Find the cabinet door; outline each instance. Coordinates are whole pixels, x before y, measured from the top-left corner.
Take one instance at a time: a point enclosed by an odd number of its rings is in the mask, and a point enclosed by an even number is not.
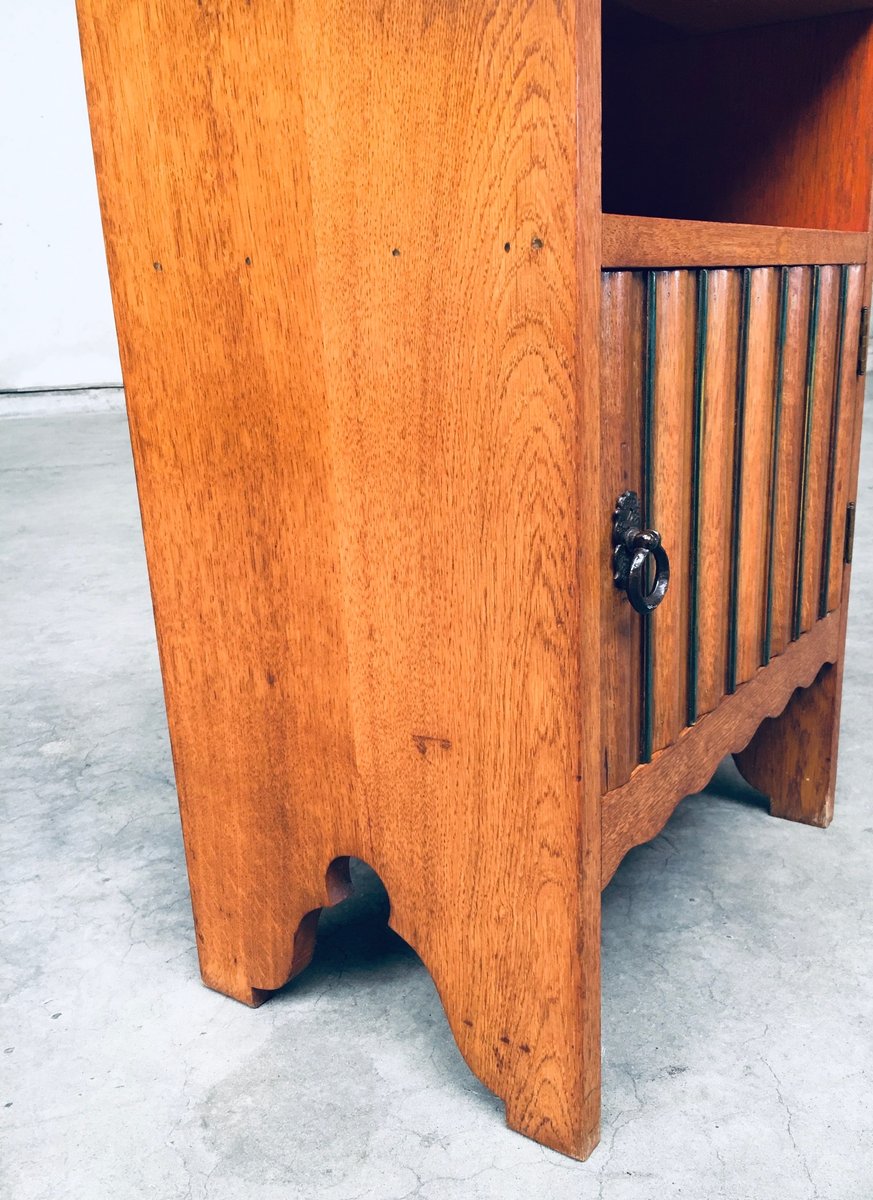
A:
[[[602,272],[603,680],[603,788],[609,791],[737,688],[840,603],[852,407],[847,401],[856,371],[863,268],[859,266],[777,267]],[[650,613],[637,613],[609,570],[615,501],[629,490],[638,494],[643,528],[657,530],[671,567],[665,599]]]

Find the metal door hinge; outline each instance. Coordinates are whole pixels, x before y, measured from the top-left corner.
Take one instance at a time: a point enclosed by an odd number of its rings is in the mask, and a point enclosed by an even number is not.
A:
[[[857,375],[861,376],[865,375],[867,368],[868,347],[870,320],[870,311],[869,307],[865,306],[861,308],[860,318],[857,366]]]
[[[849,503],[847,507],[845,529],[844,554],[844,563],[851,564],[852,560],[854,536],[855,524],[855,503]]]

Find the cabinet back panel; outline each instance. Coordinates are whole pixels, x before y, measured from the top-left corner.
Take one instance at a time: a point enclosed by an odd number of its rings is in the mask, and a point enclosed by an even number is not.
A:
[[[671,561],[671,580],[666,599],[651,616],[639,617],[605,569],[602,596],[604,704],[604,790],[622,785],[638,763],[675,741],[679,735],[839,604],[852,405],[843,401],[855,376],[863,267],[801,266],[704,270],[606,271],[602,274],[603,443],[602,472],[604,556],[610,553],[610,517],[617,497],[627,489],[639,492],[647,525],[659,530]]]
[[[868,227],[873,151],[873,123],[858,116],[869,112],[873,101],[873,16],[862,12],[694,37],[652,24],[631,27],[606,20],[603,53],[603,209],[612,213],[826,229],[863,231]]]

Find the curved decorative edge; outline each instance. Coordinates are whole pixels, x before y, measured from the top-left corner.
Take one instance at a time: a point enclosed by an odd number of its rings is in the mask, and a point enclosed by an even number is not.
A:
[[[826,616],[782,653],[692,726],[685,729],[674,743],[655,754],[651,762],[637,767],[625,784],[605,794],[602,800],[602,858],[601,887],[607,885],[625,854],[632,848],[653,839],[665,825],[682,798],[704,788],[721,760],[746,748],[763,720],[781,715],[797,689],[811,686],[823,664],[837,662],[839,644],[840,610]]]
[[[300,913],[290,940],[288,957],[254,972],[255,983],[245,974],[242,981],[229,982],[226,976],[217,976],[201,962],[201,979],[206,986],[253,1008],[257,1008],[283,988],[309,965],[315,951],[319,917],[324,908],[334,906],[349,898],[354,890],[349,864],[349,856],[338,856],[329,863],[325,873],[325,902]]]

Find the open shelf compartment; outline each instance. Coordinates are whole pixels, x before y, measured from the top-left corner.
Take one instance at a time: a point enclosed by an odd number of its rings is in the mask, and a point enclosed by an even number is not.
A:
[[[705,34],[693,33],[666,23],[675,15],[672,0],[645,0],[646,16],[607,0],[603,9],[603,74],[602,209],[607,213],[667,220],[770,226],[759,243],[781,254],[797,255],[797,230],[862,233],[868,229],[873,153],[873,13],[859,11]],[[640,226],[641,237],[665,237],[667,227]],[[815,252],[798,256],[800,261],[821,261]],[[753,241],[751,232],[736,232],[736,239]],[[837,263],[845,251],[825,256]],[[681,236],[704,236],[687,228]]]

